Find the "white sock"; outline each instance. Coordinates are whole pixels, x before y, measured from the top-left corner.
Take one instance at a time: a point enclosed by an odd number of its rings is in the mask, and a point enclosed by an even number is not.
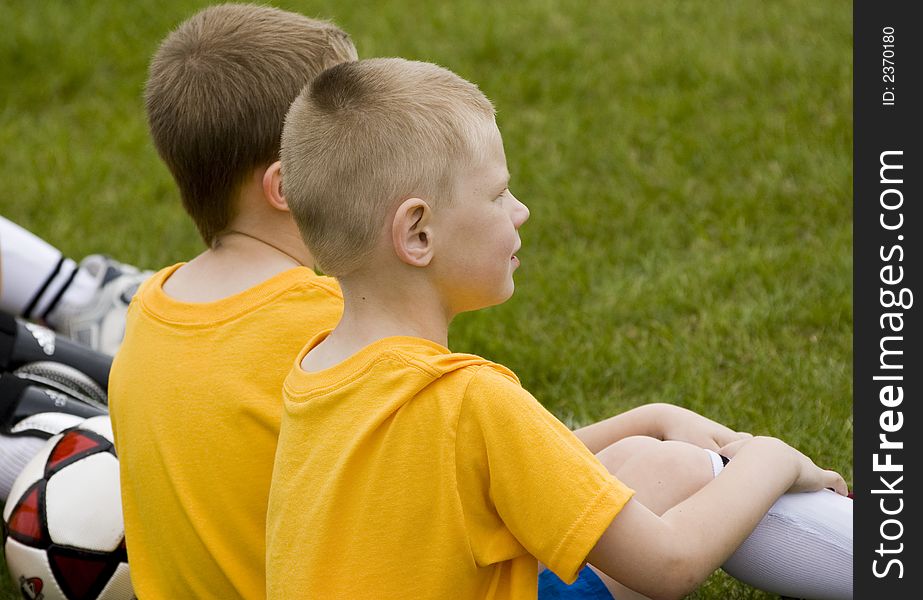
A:
[[[759,589],[785,596],[815,600],[840,600],[853,598],[853,500],[828,490],[818,492],[785,494],[776,502],[750,535],[722,567],[726,572],[740,581]],[[706,450],[711,458],[715,477],[723,468],[723,460],[714,451]]]
[[[89,301],[98,285],[96,279],[89,274],[82,271],[74,261],[63,256],[60,251],[32,233],[0,216],[0,310],[29,319],[45,319],[60,302],[79,305]]]
[[[6,501],[13,483],[24,467],[39,451],[45,445],[48,440],[39,437],[23,436],[7,436],[0,434],[0,502]]]

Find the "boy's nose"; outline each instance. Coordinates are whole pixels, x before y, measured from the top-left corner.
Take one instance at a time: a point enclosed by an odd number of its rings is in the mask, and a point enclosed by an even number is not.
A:
[[[521,225],[527,221],[530,215],[530,211],[526,205],[513,196],[512,219],[514,226],[518,229]]]

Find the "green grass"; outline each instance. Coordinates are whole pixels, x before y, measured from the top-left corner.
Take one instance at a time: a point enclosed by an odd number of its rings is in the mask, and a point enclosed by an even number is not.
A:
[[[278,2],[281,7],[333,19],[352,34],[362,56],[402,56],[441,63],[479,84],[496,104],[517,196],[531,207],[532,217],[521,231],[524,244],[515,297],[503,306],[456,319],[450,345],[508,364],[540,400],[570,425],[584,424],[645,402],[669,400],[742,430],[779,436],[852,480],[851,353],[851,145],[851,10],[838,1],[702,2],[625,0],[615,3],[537,0],[510,3],[350,2]],[[0,4],[0,87],[1,182],[0,213],[51,241],[73,258],[100,251],[145,267],[156,267],[191,257],[202,249],[167,173],[148,142],[141,99],[147,61],[163,35],[204,2],[105,2],[31,3],[15,0]],[[693,599],[772,598],[719,575],[712,577]]]

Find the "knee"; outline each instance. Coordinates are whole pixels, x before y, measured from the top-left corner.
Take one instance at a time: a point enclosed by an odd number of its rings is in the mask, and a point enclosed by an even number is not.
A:
[[[646,453],[658,447],[663,442],[655,438],[647,436],[631,436],[622,439],[612,444],[596,454],[597,459],[605,466],[610,473],[614,473],[620,469],[628,460]]]
[[[656,445],[652,445],[646,452],[641,452],[629,458],[616,471],[610,471],[621,481],[635,490],[637,500],[657,514],[661,514],[695,493],[714,478],[710,458],[704,450],[694,445],[671,441],[665,442],[657,441]]]
[[[673,482],[679,487],[684,488],[691,494],[710,482],[714,477],[710,458],[704,449],[689,443],[674,441],[661,441],[658,446],[653,447],[641,457],[645,468],[659,474]]]

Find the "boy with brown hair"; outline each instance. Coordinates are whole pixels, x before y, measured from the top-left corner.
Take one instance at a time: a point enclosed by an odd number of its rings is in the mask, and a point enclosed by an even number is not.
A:
[[[209,248],[193,260],[163,269],[140,289],[129,310],[126,336],[113,367],[110,384],[110,407],[121,467],[123,504],[133,581],[140,597],[263,597],[265,508],[280,417],[282,381],[305,337],[335,325],[342,311],[342,298],[335,280],[312,273],[313,259],[302,241],[279,189],[279,143],[285,111],[305,82],[325,67],[357,57],[348,35],[330,24],[272,8],[230,4],[208,8],[191,17],[165,39],[153,60],[145,92],[152,138],[178,184],[184,204]],[[633,416],[649,424],[655,411],[635,411],[582,430],[586,443],[601,448],[624,435]],[[697,426],[685,431],[699,443],[713,445],[731,431],[698,416]],[[661,413],[680,409],[663,405]]]
[[[689,592],[731,555],[781,494],[830,487],[845,495],[845,482],[777,439],[740,437],[720,450],[735,457],[720,475],[661,516],[632,498],[633,491],[613,477],[580,440],[527,393],[508,369],[476,356],[451,353],[446,347],[448,326],[455,314],[501,303],[511,296],[520,243],[518,232],[529,210],[511,194],[504,152],[492,105],[475,86],[437,66],[392,58],[345,63],[325,71],[306,87],[288,113],[282,144],[283,191],[307,245],[320,267],[339,280],[346,306],[337,328],[317,334],[300,353],[283,387],[285,401],[267,517],[267,593],[272,598],[536,598],[538,560],[568,583],[575,580],[586,561],[632,589],[653,597],[678,597]],[[627,419],[620,435],[646,434]]]
[[[113,365],[110,381],[110,409],[119,457],[127,545],[134,587],[140,598],[262,598],[265,594],[265,515],[281,408],[279,396],[283,378],[304,339],[291,332],[332,327],[340,316],[343,301],[335,281],[313,273],[313,259],[302,243],[279,190],[278,156],[283,116],[301,87],[313,76],[336,63],[357,59],[348,35],[330,23],[269,7],[230,4],[211,7],[196,13],[166,37],[152,60],[145,96],[152,139],[179,186],[183,203],[209,248],[192,260],[159,271],[141,287],[129,307],[125,338]]]

